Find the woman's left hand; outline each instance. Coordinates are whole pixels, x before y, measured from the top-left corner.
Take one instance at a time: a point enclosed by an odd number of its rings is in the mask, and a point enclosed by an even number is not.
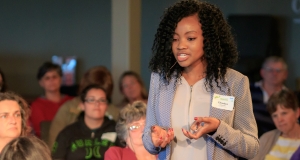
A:
[[[221,121],[217,119],[212,117],[195,117],[194,120],[195,120],[193,124],[190,126],[191,130],[192,131],[188,131],[184,129],[182,129],[183,134],[187,137],[191,139],[197,139],[204,135],[205,134],[216,131],[219,126],[220,122]]]

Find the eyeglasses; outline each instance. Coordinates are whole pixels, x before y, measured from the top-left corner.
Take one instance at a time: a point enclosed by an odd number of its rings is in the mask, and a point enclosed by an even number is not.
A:
[[[140,130],[144,129],[145,123],[135,123],[131,125],[127,128],[131,131],[134,132],[135,132],[139,130]]]
[[[284,69],[274,68],[264,68],[266,71],[272,73],[270,72],[282,73],[280,72],[284,71]]]
[[[95,103],[103,104],[107,104],[107,100],[105,99],[97,99],[99,100],[93,99],[85,99],[85,102],[91,104],[97,104]]]

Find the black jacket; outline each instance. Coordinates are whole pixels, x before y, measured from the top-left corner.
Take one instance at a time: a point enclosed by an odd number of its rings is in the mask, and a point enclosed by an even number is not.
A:
[[[53,147],[52,152],[52,156],[54,160],[62,159],[65,160],[82,160],[86,159],[93,160],[103,160],[105,151],[111,146],[115,145],[118,141],[116,137],[115,126],[116,125],[115,121],[109,120],[106,116],[101,127],[97,129],[93,130],[89,129],[86,125],[82,116],[78,121],[68,126],[60,132]]]

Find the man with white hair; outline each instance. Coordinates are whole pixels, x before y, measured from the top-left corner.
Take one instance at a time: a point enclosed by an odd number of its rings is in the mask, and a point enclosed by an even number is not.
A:
[[[272,120],[271,116],[266,109],[266,103],[267,103],[270,96],[274,93],[283,89],[287,89],[284,85],[284,81],[286,80],[288,75],[287,66],[286,62],[280,57],[274,56],[272,56],[267,58],[264,62],[260,71],[260,74],[262,78],[262,80],[250,85],[251,94],[252,98],[253,108],[254,115],[257,123],[258,131],[258,135],[259,137],[264,133],[271,130],[276,129],[276,128]]]

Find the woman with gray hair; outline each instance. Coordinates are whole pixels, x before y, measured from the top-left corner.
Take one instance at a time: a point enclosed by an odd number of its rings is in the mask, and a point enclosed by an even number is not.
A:
[[[111,147],[106,151],[105,156],[105,160],[138,160],[142,159],[153,160],[158,157],[150,154],[144,147],[142,139],[142,136],[145,124],[146,112],[146,104],[141,101],[136,101],[135,103],[129,104],[123,108],[120,112],[119,119],[116,126],[116,130],[118,137],[123,145],[127,147],[123,148],[119,147]]]

